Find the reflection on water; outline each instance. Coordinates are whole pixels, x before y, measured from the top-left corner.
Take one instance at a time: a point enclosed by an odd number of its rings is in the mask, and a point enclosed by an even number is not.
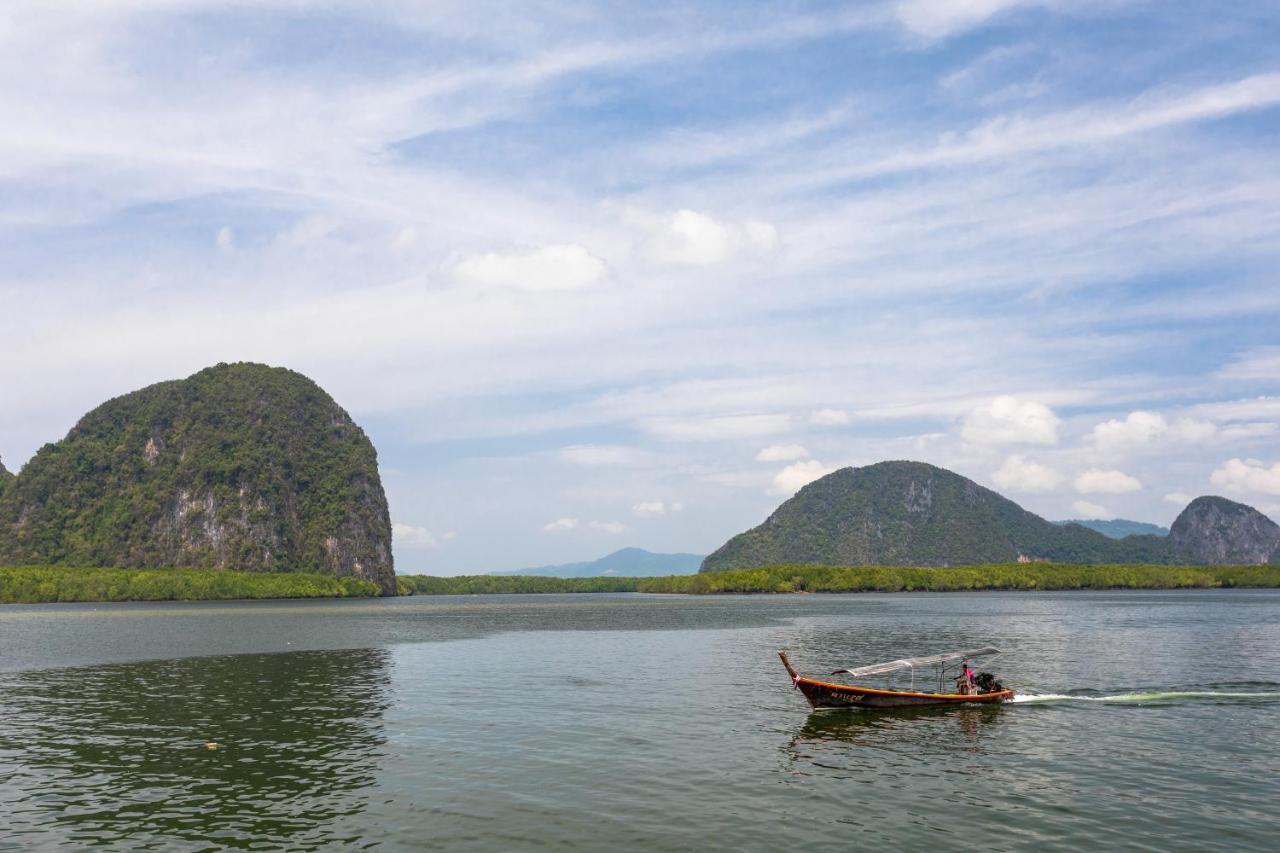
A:
[[[988,755],[999,742],[998,724],[1012,721],[1005,707],[998,705],[976,705],[964,707],[944,707],[888,710],[881,711],[833,710],[812,712],[789,741],[786,752],[791,771],[803,774],[806,762],[830,771],[839,768],[852,773],[879,772],[885,756],[868,757],[867,750],[895,753],[915,761],[951,755],[965,760],[956,765],[961,771],[972,766],[973,759]]]
[[[1000,705],[971,705],[973,706],[908,708],[878,711],[840,710],[812,712],[797,735],[797,740],[842,741],[853,742],[864,737],[872,738],[881,744],[888,740],[937,744],[940,737],[949,732],[976,745],[981,726],[999,723],[1005,709]]]
[[[7,841],[21,843],[27,837],[81,844],[105,842],[132,847],[200,842],[223,846],[288,842],[293,847],[350,841],[330,834],[339,818],[361,811],[383,749],[382,715],[387,703],[387,654],[383,649],[203,658],[21,673],[0,678],[0,809],[5,815]]]

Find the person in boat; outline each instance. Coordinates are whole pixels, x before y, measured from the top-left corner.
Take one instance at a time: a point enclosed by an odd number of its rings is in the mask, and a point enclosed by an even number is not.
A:
[[[962,695],[972,695],[976,693],[975,675],[967,661],[962,661],[962,672],[956,679],[957,691]]]

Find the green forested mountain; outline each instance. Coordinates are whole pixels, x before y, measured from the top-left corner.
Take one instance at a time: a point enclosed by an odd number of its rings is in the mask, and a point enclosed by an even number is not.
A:
[[[1053,523],[1060,525],[1076,524],[1096,531],[1114,539],[1121,539],[1127,536],[1136,535],[1144,535],[1165,536],[1169,535],[1169,529],[1155,524],[1124,519],[1074,519],[1076,520],[1057,521]]]
[[[0,495],[3,495],[6,488],[15,478],[15,475],[8,471],[5,467],[2,460],[0,460]]]
[[[995,492],[953,472],[924,463],[894,460],[860,468],[843,468],[808,485],[780,506],[762,525],[734,537],[704,560],[702,573],[782,564],[939,566],[1013,562],[1023,560],[1092,564],[1202,562],[1262,563],[1280,559],[1280,546],[1272,549],[1265,517],[1245,505],[1226,513],[1217,499],[1197,499],[1187,512],[1204,500],[1209,502],[1180,528],[1176,522],[1170,537],[1142,535],[1113,539],[1078,524],[1057,525],[1029,512]],[[1215,544],[1204,544],[1212,533]]]
[[[169,567],[314,572],[373,580],[389,595],[395,592],[389,515],[372,443],[341,407],[310,379],[286,369],[244,363],[217,365],[183,380],[160,383],[109,401],[83,417],[62,442],[45,445],[0,494],[0,563],[135,567]]]

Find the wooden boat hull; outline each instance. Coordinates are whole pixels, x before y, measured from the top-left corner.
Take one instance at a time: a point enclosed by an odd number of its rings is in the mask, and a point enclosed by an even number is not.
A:
[[[983,694],[945,694],[884,690],[822,681],[801,676],[794,670],[786,656],[782,654],[782,660],[792,678],[793,684],[806,698],[814,709],[846,709],[859,708],[878,709],[957,705],[974,703],[996,704],[1013,699],[1014,690]]]

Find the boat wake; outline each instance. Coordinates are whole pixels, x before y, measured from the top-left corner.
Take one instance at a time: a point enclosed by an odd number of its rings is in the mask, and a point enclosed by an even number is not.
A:
[[[1187,699],[1230,700],[1246,699],[1253,700],[1280,700],[1280,692],[1201,690],[1183,690],[1179,691],[1152,691],[1125,693],[1110,695],[1034,694],[1018,694],[1012,699],[1012,703],[1095,702],[1122,704],[1171,701]]]

